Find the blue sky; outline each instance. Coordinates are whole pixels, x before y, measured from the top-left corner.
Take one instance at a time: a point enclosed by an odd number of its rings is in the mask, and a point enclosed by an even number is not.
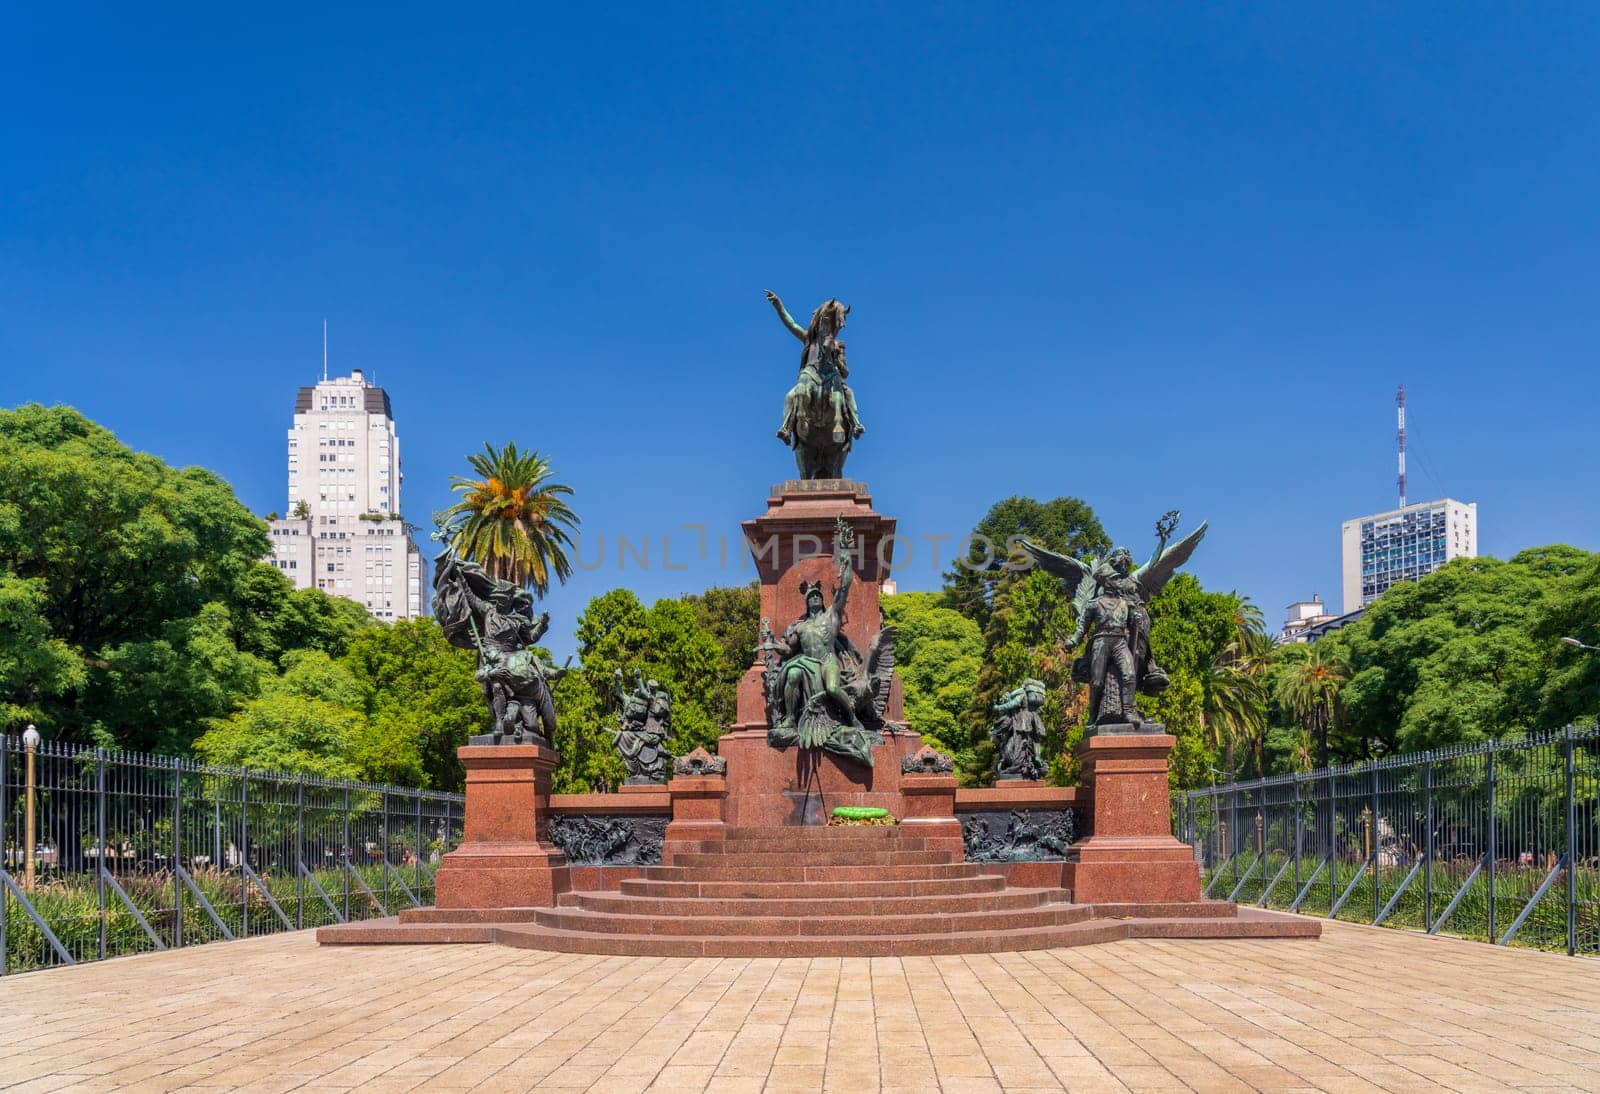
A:
[[[999,496],[1077,494],[1092,502],[1113,535],[1145,549],[1154,517],[1173,506],[1214,529],[1193,566],[1207,584],[1246,592],[1276,621],[1284,604],[1316,591],[1338,603],[1339,521],[1394,503],[1393,389],[1411,393],[1413,500],[1446,493],[1478,503],[1486,554],[1559,540],[1600,549],[1596,355],[1600,194],[1599,12],[1587,6],[1359,5],[880,6],[519,6],[446,16],[437,8],[10,8],[0,47],[0,403],[67,402],[168,461],[216,468],[258,513],[284,506],[283,439],[296,386],[316,379],[325,316],[336,373],[360,366],[391,392],[401,429],[407,515],[422,522],[450,500],[445,481],[484,440],[517,440],[549,454],[610,561],[550,597],[560,632],[593,594],[627,583],[648,599],[749,576],[718,570],[714,537],[755,513],[793,464],[772,433],[797,354],[760,296],[770,286],[800,315],[831,294],[854,306],[846,338],[868,434],[848,466],[908,536],[961,535]],[[616,569],[616,534],[652,537],[652,569]],[[922,542],[901,587],[938,584]],[[712,529],[710,559],[694,558],[685,522]],[[662,534],[687,570],[660,568]]]

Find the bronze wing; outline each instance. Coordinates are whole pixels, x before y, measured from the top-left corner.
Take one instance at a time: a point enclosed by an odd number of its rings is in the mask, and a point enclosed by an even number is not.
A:
[[[1190,558],[1206,533],[1208,524],[1203,521],[1194,531],[1162,552],[1160,556],[1133,574],[1143,600],[1147,602],[1160,592],[1180,566]]]
[[[1018,544],[1034,562],[1048,572],[1066,581],[1076,590],[1092,572],[1092,566],[1065,554],[1060,554],[1046,549],[1023,538]]]

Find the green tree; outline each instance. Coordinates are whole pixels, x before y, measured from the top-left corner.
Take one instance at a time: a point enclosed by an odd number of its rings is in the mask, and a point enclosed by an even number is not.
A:
[[[87,673],[81,659],[66,642],[54,637],[42,612],[46,598],[42,581],[26,580],[0,571],[0,732],[9,732],[28,723],[40,723],[50,728],[41,700],[59,699],[82,685]]]
[[[966,549],[944,576],[945,605],[961,612],[987,629],[997,592],[1005,576],[1013,542],[1023,536],[1049,548],[1081,557],[1106,552],[1111,544],[1092,509],[1081,498],[1059,497],[1043,503],[1029,497],[1012,496],[994,504],[974,528]]]
[[[229,605],[238,648],[277,665],[285,653],[300,649],[317,649],[335,658],[342,656],[356,637],[381,628],[362,605],[346,598],[330,596],[316,588],[295,589],[289,579],[275,568],[262,562],[242,572]]]
[[[1352,760],[1393,751],[1413,751],[1475,742],[1556,727],[1583,705],[1559,706],[1551,703],[1550,680],[1574,669],[1551,632],[1562,610],[1582,610],[1586,576],[1596,556],[1568,546],[1530,548],[1505,562],[1489,558],[1456,559],[1420,581],[1396,584],[1375,601],[1360,620],[1312,645],[1341,653],[1349,677],[1336,696],[1344,715],[1330,728],[1329,759]]]
[[[413,747],[420,761],[422,786],[459,792],[464,786],[464,772],[455,751],[474,733],[487,731],[487,706],[474,675],[474,653],[451,646],[433,618],[419,618],[367,629],[352,642],[340,663],[350,672],[361,690],[360,706],[373,732],[370,740],[388,742],[409,763],[407,748]]]
[[[933,746],[956,756],[964,772],[970,772],[981,764],[981,759],[973,750],[978,741],[965,715],[972,704],[984,653],[983,635],[976,623],[961,613],[943,606],[941,594],[911,592],[884,597],[882,603],[887,623],[895,629],[896,670],[903,683],[906,722]]]
[[[283,675],[269,677],[262,683],[260,693],[226,718],[213,719],[207,732],[195,742],[195,751],[207,762],[402,785],[422,785],[426,779],[418,733],[390,719],[391,711],[380,707],[376,718],[366,716],[370,693],[358,675],[320,650],[298,650],[285,655]]]
[[[709,711],[717,704],[725,652],[715,639],[699,627],[694,610],[679,600],[663,599],[646,609],[631,591],[618,588],[593,599],[580,618],[576,634],[582,666],[559,681],[554,692],[559,713],[556,745],[564,760],[553,779],[558,793],[616,789],[626,775],[612,740],[615,726],[615,672],[621,670],[630,682],[635,668],[669,688],[673,696],[673,735],[667,747],[676,756],[698,747],[711,747],[722,730]]]
[[[737,691],[740,680],[754,662],[754,651],[759,639],[760,603],[760,586],[756,581],[743,586],[713,587],[703,593],[684,596],[682,600],[693,612],[698,628],[713,639],[721,649],[723,656],[717,688],[708,701],[707,712],[717,726],[730,726],[737,720]]]
[[[1217,681],[1212,672],[1252,616],[1237,593],[1206,592],[1192,573],[1180,571],[1150,603],[1152,655],[1169,675],[1169,688],[1160,695],[1142,700],[1142,709],[1153,719],[1162,723],[1177,740],[1169,766],[1169,775],[1175,787],[1187,788],[1211,783],[1211,771],[1219,759],[1204,717],[1208,707],[1214,710],[1232,701],[1238,705],[1261,700],[1259,696],[1239,696],[1227,701],[1212,694]]]
[[[1266,680],[1273,661],[1274,647],[1259,610],[1245,598],[1234,596],[1237,604],[1233,639],[1214,658],[1206,684],[1203,715],[1209,748],[1221,754],[1229,778],[1238,777],[1236,750],[1241,745],[1250,752],[1256,777],[1265,775],[1264,756],[1268,726]]]
[[[1600,714],[1600,654],[1574,648],[1561,642],[1562,637],[1573,637],[1590,646],[1600,646],[1600,553],[1570,569],[1553,575],[1554,586],[1534,615],[1533,632],[1536,639],[1551,652],[1546,676],[1540,688],[1539,705],[1546,727],[1581,722],[1592,724]]]
[[[59,738],[142,748],[185,749],[204,719],[231,710],[234,689],[248,685],[256,669],[236,647],[226,656],[220,645],[234,645],[229,613],[240,579],[267,551],[266,527],[239,504],[225,482],[201,468],[178,470],[121,444],[108,432],[69,408],[28,405],[0,415],[0,563],[0,571],[33,584],[35,608],[54,638],[76,654],[85,669],[80,683],[54,696],[40,692],[37,703],[8,701],[33,707]]]
[[[210,729],[195,742],[195,750],[207,763],[246,766],[349,779],[361,777],[364,771],[355,756],[368,730],[361,709],[361,689],[353,675],[320,651],[303,651],[287,656],[285,674],[265,681],[261,693],[230,716],[213,721]]]
[[[1345,649],[1339,644],[1325,638],[1306,647],[1304,655],[1286,661],[1285,668],[1274,676],[1275,697],[1280,706],[1303,726],[1306,733],[1316,746],[1318,767],[1329,766],[1331,754],[1330,740],[1335,726],[1343,713],[1339,693],[1349,678],[1349,662]]]
[[[572,570],[567,554],[578,519],[565,499],[573,494],[571,488],[554,480],[549,462],[536,451],[520,452],[513,441],[498,451],[486,444],[484,452],[467,457],[477,478],[452,476],[452,488],[463,497],[442,514],[450,546],[462,557],[480,563],[492,576],[531,587],[541,597],[547,593],[552,578],[564,584]]]
[[[983,637],[984,651],[972,698],[964,719],[970,743],[960,775],[969,782],[986,783],[993,778],[994,748],[987,735],[993,706],[1003,694],[1031,676],[1044,682],[1050,696],[1041,713],[1047,731],[1043,754],[1051,766],[1050,781],[1062,786],[1076,782],[1079,770],[1072,750],[1081,738],[1085,691],[1070,679],[1071,657],[1061,647],[1061,637],[1070,631],[1075,620],[1061,581],[1041,569],[1004,571],[995,587]]]

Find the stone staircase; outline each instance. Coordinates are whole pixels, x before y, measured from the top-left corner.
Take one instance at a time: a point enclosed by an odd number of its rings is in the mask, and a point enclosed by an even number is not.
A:
[[[1180,905],[1076,906],[1065,889],[1009,888],[1004,875],[961,860],[960,851],[928,849],[927,841],[893,827],[801,828],[732,828],[724,841],[669,845],[669,861],[621,883],[619,891],[564,893],[554,908],[503,909],[474,914],[442,909],[409,910],[392,919],[322,929],[318,939],[331,942],[492,941],[508,946],[592,954],[668,956],[897,956],[1015,951],[1097,943],[1132,937],[1262,937],[1317,933],[1315,925],[1280,916],[1212,901]]]

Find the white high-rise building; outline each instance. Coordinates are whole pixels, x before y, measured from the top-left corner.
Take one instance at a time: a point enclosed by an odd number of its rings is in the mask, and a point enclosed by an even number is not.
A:
[[[286,517],[269,521],[273,550],[268,559],[299,588],[314,587],[364,604],[375,618],[391,620],[422,616],[426,612],[423,559],[401,518],[401,463],[398,438],[388,394],[354,370],[351,375],[300,388],[287,441],[288,491]]]
[[[1344,521],[1342,528],[1342,566],[1344,611],[1348,613],[1366,607],[1397,581],[1416,581],[1457,557],[1477,557],[1478,548],[1476,503],[1463,503],[1447,498]]]

